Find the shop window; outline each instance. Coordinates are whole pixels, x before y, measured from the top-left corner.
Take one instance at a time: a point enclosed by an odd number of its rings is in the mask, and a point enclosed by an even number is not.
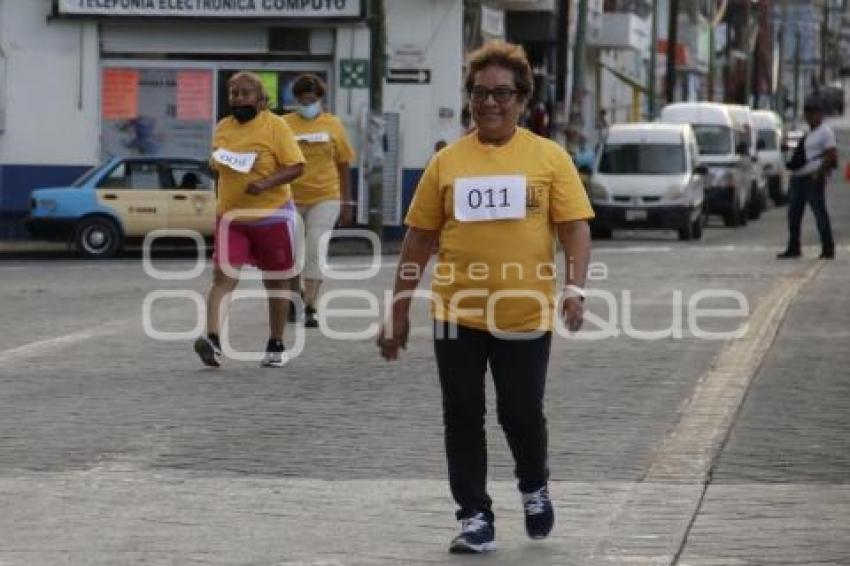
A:
[[[204,69],[140,68],[117,68],[109,67],[102,70],[101,135],[103,154],[128,157],[167,156],[204,159],[208,157],[214,117],[214,76],[212,71]]]
[[[309,53],[310,49],[310,28],[284,28],[276,27],[268,29],[268,43],[270,52],[287,53]]]

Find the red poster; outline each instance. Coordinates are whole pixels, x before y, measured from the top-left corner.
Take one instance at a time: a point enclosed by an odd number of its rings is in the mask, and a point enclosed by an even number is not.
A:
[[[113,120],[131,119],[138,117],[139,71],[131,69],[103,69],[102,96],[102,114],[104,119]]]
[[[210,120],[212,116],[212,72],[203,70],[178,71],[177,78],[177,119],[187,121]]]

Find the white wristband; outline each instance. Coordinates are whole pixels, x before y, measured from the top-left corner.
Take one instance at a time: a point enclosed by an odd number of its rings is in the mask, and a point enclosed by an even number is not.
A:
[[[564,298],[578,297],[583,301],[585,300],[586,294],[584,290],[580,287],[572,284],[564,285]]]

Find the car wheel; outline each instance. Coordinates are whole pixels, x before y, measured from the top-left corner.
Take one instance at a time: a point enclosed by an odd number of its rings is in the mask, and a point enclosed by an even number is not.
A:
[[[697,239],[701,239],[702,235],[703,216],[701,211],[697,218],[692,220],[689,218],[677,231],[679,240],[686,241]]]
[[[90,258],[101,258],[112,257],[121,248],[121,235],[115,223],[105,218],[88,218],[82,220],[77,226],[75,238],[76,250],[79,255]]]
[[[754,220],[759,219],[764,208],[765,208],[764,197],[755,186],[752,191],[752,195],[748,203],[747,210],[747,218]]]
[[[745,221],[745,215],[738,206],[737,200],[732,203],[732,207],[723,214],[724,225],[727,227],[737,227],[743,225]]]
[[[704,214],[700,213],[698,217],[694,220],[692,230],[692,238],[695,240],[701,240],[703,235],[703,228],[705,220]]]

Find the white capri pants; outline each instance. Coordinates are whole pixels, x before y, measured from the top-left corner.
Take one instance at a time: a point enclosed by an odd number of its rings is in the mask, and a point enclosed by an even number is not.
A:
[[[320,267],[320,259],[327,260],[319,257],[319,245],[322,235],[332,230],[340,215],[340,200],[325,200],[309,206],[300,206],[296,208],[304,223],[305,233],[305,263],[301,274],[304,279],[322,280],[322,273]]]

